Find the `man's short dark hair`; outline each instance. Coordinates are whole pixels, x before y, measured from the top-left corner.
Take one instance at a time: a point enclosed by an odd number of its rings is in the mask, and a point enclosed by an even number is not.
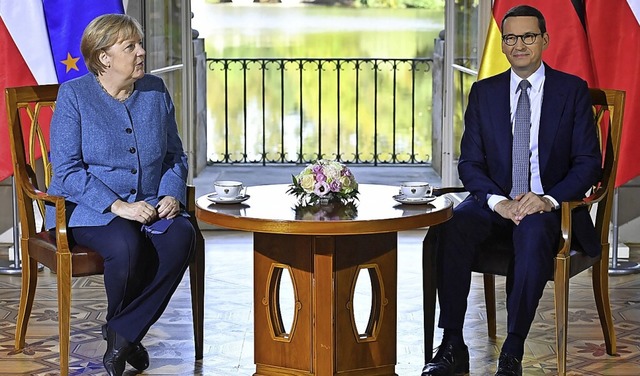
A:
[[[537,9],[531,6],[527,5],[519,5],[512,8],[506,12],[502,20],[501,26],[501,30],[505,29],[504,28],[504,24],[506,19],[510,17],[520,17],[527,16],[536,17],[538,20],[538,24],[540,31],[542,34],[546,33],[546,22],[544,17],[542,13]]]

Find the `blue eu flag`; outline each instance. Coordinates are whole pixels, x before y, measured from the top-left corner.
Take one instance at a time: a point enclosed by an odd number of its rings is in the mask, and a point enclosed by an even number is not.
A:
[[[80,45],[82,34],[86,26],[95,18],[101,15],[111,13],[123,14],[124,10],[122,0],[43,0],[44,11],[58,82],[61,83],[83,75],[88,72],[80,51]]]

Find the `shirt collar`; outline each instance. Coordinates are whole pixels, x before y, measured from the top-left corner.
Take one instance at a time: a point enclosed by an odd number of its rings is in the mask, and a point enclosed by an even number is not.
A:
[[[544,83],[545,71],[545,65],[541,64],[539,68],[532,74],[526,78],[531,85],[531,90],[534,92],[541,92]],[[510,91],[512,94],[516,92],[517,87],[522,79],[511,70],[510,79]]]

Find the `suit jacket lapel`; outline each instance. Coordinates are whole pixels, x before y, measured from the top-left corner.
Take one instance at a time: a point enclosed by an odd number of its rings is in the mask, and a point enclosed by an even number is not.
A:
[[[545,79],[541,111],[538,141],[538,153],[541,179],[549,161],[550,156],[564,107],[565,107],[566,95],[563,81],[552,68],[545,64]]]
[[[495,87],[490,88],[491,98],[487,98],[490,108],[492,109],[490,113],[492,118],[490,124],[494,125],[493,134],[497,141],[497,145],[505,147],[499,147],[497,151],[500,155],[498,160],[511,161],[512,155],[512,132],[510,108],[510,70],[508,70],[501,74],[495,83]]]

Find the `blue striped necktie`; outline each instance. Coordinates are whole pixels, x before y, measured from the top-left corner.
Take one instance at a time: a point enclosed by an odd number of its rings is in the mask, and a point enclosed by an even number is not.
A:
[[[510,193],[511,198],[515,198],[517,195],[525,193],[529,191],[529,173],[530,169],[529,165],[530,151],[530,136],[531,114],[529,96],[526,90],[532,85],[526,80],[522,80],[515,92],[521,91],[518,101],[515,116],[513,133],[512,154],[512,189]]]

